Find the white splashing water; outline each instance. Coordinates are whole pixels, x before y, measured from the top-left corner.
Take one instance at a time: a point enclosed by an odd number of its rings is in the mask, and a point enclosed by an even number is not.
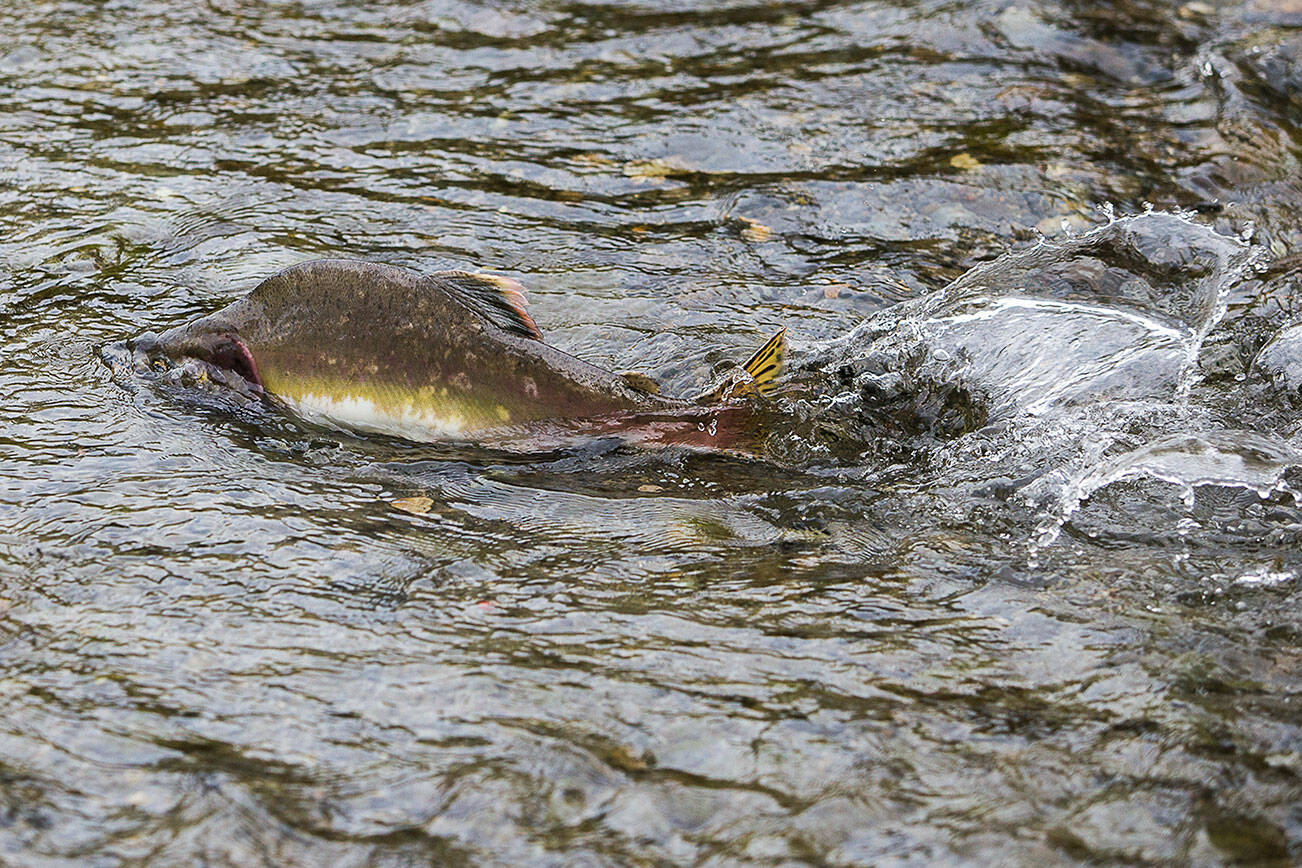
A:
[[[990,426],[937,446],[933,456],[947,488],[999,476],[1030,479],[1017,495],[1043,517],[1028,538],[1031,555],[1056,540],[1065,522],[1096,490],[1140,475],[1174,484],[1185,498],[1203,484],[1254,490],[1264,497],[1287,489],[1282,474],[1300,460],[1287,444],[1252,432],[1217,430],[1205,409],[1188,405],[1204,340],[1225,314],[1230,288],[1247,276],[1264,253],[1241,239],[1221,235],[1185,215],[1152,210],[1130,217],[1109,216],[1108,224],[1083,235],[1041,243],[975,268],[940,291],[882,312],[822,351],[816,362],[827,375],[854,376],[854,398],[862,407],[885,389],[959,383],[984,399]],[[845,412],[845,407],[829,401],[828,413]]]
[[[1264,500],[1278,493],[1288,494],[1297,502],[1302,502],[1302,492],[1295,491],[1283,479],[1289,467],[1302,465],[1302,457],[1279,438],[1248,431],[1222,430],[1170,435],[1100,463],[1097,467],[1064,485],[1058,498],[1056,514],[1040,527],[1034,542],[1038,548],[1052,543],[1065,523],[1094,492],[1122,480],[1145,477],[1175,485],[1187,507],[1193,508],[1196,487],[1208,485],[1249,490]]]

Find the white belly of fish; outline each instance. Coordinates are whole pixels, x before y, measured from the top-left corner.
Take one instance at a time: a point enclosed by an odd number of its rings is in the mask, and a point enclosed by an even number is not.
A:
[[[358,395],[327,395],[309,393],[285,399],[291,408],[311,422],[394,436],[420,441],[433,441],[460,438],[477,426],[464,414],[431,408],[381,406],[368,398]]]

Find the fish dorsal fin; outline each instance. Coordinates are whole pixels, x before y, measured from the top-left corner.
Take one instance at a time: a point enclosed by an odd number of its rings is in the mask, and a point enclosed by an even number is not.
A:
[[[761,394],[766,394],[772,390],[783,367],[786,345],[785,341],[786,327],[774,335],[744,363],[743,367],[753,380],[753,388]]]
[[[636,371],[623,371],[618,374],[626,386],[636,391],[651,395],[659,395],[661,390],[659,384],[646,374]]]
[[[458,271],[442,271],[429,275],[459,300],[487,318],[495,325],[512,334],[541,341],[542,335],[535,322],[528,312],[523,286],[515,280],[496,275]]]

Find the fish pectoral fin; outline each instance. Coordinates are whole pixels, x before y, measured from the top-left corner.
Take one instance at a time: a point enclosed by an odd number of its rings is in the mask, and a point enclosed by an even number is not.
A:
[[[518,336],[542,341],[543,335],[527,310],[527,301],[522,284],[512,279],[496,275],[458,271],[442,271],[431,274],[430,278],[436,281],[452,295],[505,331]]]
[[[770,338],[742,367],[753,380],[752,387],[762,395],[770,392],[776,384],[776,380],[783,368],[786,346],[785,340],[786,328],[784,328]]]
[[[617,374],[628,387],[636,391],[651,395],[659,395],[661,391],[659,384],[646,374],[636,371],[624,371]]]

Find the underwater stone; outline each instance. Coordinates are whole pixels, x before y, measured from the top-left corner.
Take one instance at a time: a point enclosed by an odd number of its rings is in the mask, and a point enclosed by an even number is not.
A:
[[[1292,390],[1302,386],[1302,323],[1284,328],[1278,332],[1260,352],[1253,364],[1254,370],[1269,378],[1277,385]]]

